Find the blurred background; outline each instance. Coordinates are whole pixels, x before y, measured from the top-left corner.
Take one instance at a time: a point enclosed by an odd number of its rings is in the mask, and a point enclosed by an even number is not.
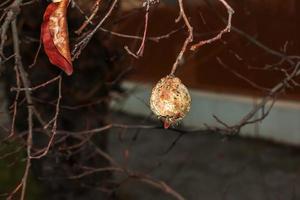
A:
[[[220,40],[203,46],[199,50],[186,52],[175,73],[189,90],[192,98],[191,110],[183,121],[168,130],[163,129],[162,122],[153,115],[149,106],[150,93],[154,85],[163,77],[168,75],[187,35],[183,21],[175,23],[179,9],[177,0],[153,1],[149,14],[148,37],[164,36],[158,40],[146,40],[143,56],[137,59],[127,53],[125,46],[134,52],[139,48],[140,40],[118,37],[115,33],[138,36],[143,34],[145,19],[145,2],[138,0],[121,0],[112,15],[93,38],[78,59],[74,61],[74,73],[71,77],[63,76],[63,96],[58,126],[59,130],[78,132],[113,124],[118,125],[98,134],[91,134],[86,141],[70,135],[63,141],[60,136],[45,158],[33,161],[27,191],[27,199],[92,199],[150,199],[177,199],[168,193],[168,189],[157,188],[133,178],[125,178],[117,172],[93,173],[89,176],[76,179],[71,178],[88,170],[107,166],[110,162],[98,156],[97,149],[101,149],[111,156],[121,166],[137,173],[148,175],[167,184],[188,200],[226,200],[267,200],[272,199],[293,200],[300,199],[300,149],[300,92],[297,81],[299,77],[295,76],[290,84],[277,94],[272,96],[276,101],[273,106],[272,99],[266,103],[266,110],[272,105],[271,111],[261,120],[265,108],[256,111],[251,119],[256,123],[248,123],[241,127],[239,134],[230,134],[222,130],[239,123],[250,112],[261,103],[274,87],[283,82],[289,73],[299,67],[292,65],[283,58],[290,56],[297,61],[300,50],[299,28],[300,18],[300,2],[295,0],[228,0],[227,2],[234,10],[231,32],[224,34]],[[39,29],[47,2],[35,1],[22,7],[18,22],[23,61],[33,86],[61,73],[51,65],[42,49],[34,67],[28,67],[35,57],[39,44]],[[188,17],[194,29],[194,41],[204,40],[213,37],[226,26],[227,12],[219,0],[185,0],[184,4]],[[11,192],[22,178],[26,156],[24,146],[24,135],[15,139],[2,142],[0,148],[0,198],[6,199],[5,193]],[[15,96],[9,89],[16,84],[12,61],[8,61],[1,79],[1,115],[2,139],[6,135],[11,123],[11,112],[10,108]],[[85,21],[84,14],[89,15],[94,2],[90,0],[73,0],[70,5],[68,15],[71,49],[81,38],[74,32]],[[35,105],[41,112],[42,117],[49,119],[55,110],[54,103],[57,97],[57,86],[51,85],[34,93]],[[26,121],[26,107],[21,104],[16,120],[16,128],[18,135],[27,130]],[[89,32],[102,19],[109,8],[111,1],[103,1],[93,23],[84,31]],[[47,144],[47,140],[37,131],[34,136],[34,142],[37,147]],[[5,51],[7,55],[12,53],[12,42],[8,38]]]

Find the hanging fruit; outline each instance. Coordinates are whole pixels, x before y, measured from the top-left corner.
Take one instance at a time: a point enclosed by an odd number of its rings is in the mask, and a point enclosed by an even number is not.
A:
[[[184,117],[188,112],[190,108],[191,100],[188,90],[185,85],[182,84],[180,79],[172,75],[168,75],[160,80],[155,86],[152,91],[150,99],[150,105],[151,109],[164,123],[164,128],[168,128],[171,125],[179,121],[184,118]]]
[[[55,0],[48,5],[44,14],[43,21],[41,28],[41,39],[43,43],[45,52],[47,55],[51,63],[62,69],[66,74],[71,75],[73,71],[71,56],[70,52],[69,43],[68,27],[66,18],[68,3],[69,5],[69,0]]]

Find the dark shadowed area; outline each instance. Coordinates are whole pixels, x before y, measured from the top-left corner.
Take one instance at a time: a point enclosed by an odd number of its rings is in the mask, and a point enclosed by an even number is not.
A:
[[[215,132],[201,131],[197,131],[185,134],[174,144],[179,134],[176,131],[156,129],[157,130],[125,130],[127,131],[114,130],[110,131],[109,144],[109,148],[111,155],[130,167],[142,173],[146,172],[157,178],[161,179],[170,185],[183,195],[186,199],[195,200],[203,199],[208,200],[261,200],[276,199],[295,200],[300,198],[300,173],[299,169],[300,161],[300,149],[276,144],[264,141],[237,137],[228,137]],[[118,197],[123,200],[132,199],[172,199],[172,198],[148,186],[132,180],[125,184],[120,189]],[[156,124],[152,121],[141,117],[131,116],[121,113],[116,113],[111,117],[116,123],[135,124]],[[131,150],[127,160],[124,160],[123,154],[125,150]]]
[[[300,128],[299,124],[300,110],[300,25],[300,0],[97,0],[1,0],[0,5],[0,199],[15,200],[175,200],[300,200]],[[154,113],[173,113],[154,117],[148,98],[155,83],[167,76],[178,80],[175,86],[171,84],[162,95],[156,95],[156,102],[162,104]],[[66,74],[61,66],[50,64],[54,60],[65,63],[73,69],[73,74]],[[47,21],[43,15],[48,6],[53,9],[61,8],[63,12],[50,11]],[[173,93],[180,94],[179,89],[184,84],[185,94],[173,97]],[[162,120],[173,119],[168,121],[171,128],[165,130]],[[170,108],[175,112],[162,112],[156,111]],[[171,97],[175,104],[164,103]],[[186,97],[184,103],[178,102],[181,96]],[[179,112],[178,105],[184,105],[183,112]],[[41,36],[41,24],[45,24]]]

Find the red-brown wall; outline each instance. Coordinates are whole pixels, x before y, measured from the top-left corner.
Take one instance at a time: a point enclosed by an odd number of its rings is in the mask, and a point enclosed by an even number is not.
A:
[[[240,93],[248,95],[261,95],[263,92],[253,87],[233,74],[230,70],[225,69],[217,62],[216,57],[220,57],[222,61],[235,70],[256,83],[265,87],[273,87],[284,75],[280,72],[249,69],[250,67],[261,68],[269,64],[278,62],[279,58],[272,56],[259,48],[240,35],[233,31],[224,36],[223,40],[205,46],[196,52],[188,52],[185,56],[184,64],[179,67],[176,75],[181,78],[188,87],[220,92],[235,93]],[[300,7],[300,3],[294,0],[237,0],[228,1],[235,10],[235,14],[233,18],[233,25],[274,50],[280,51],[287,42],[287,54],[300,54],[300,12],[296,12]],[[125,62],[124,67],[128,66],[132,64],[134,68],[127,79],[143,82],[155,82],[170,72],[173,63],[187,34],[183,29],[167,39],[162,40],[158,43],[151,41],[147,41],[145,49],[144,56],[137,60],[131,57]],[[207,38],[207,34],[221,29],[225,26],[213,10],[227,18],[226,11],[221,4],[215,4],[212,8],[203,2],[202,4],[186,5],[187,12],[195,29],[195,41]],[[161,6],[151,11],[148,36],[155,36],[163,34],[183,25],[183,23],[174,24],[174,20],[178,15],[178,9],[176,6],[172,7]],[[140,12],[135,14],[116,26],[114,31],[130,34],[137,34],[142,35],[144,20],[144,13]],[[141,41],[114,38],[114,43],[122,46],[127,45],[132,50],[137,50]],[[300,90],[296,88],[288,91],[284,98],[300,99]]]

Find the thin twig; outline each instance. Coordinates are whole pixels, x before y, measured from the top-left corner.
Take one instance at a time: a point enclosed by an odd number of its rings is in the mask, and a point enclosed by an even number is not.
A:
[[[48,81],[42,83],[36,86],[28,88],[17,88],[13,87],[12,86],[11,91],[34,91],[41,88],[46,86],[56,81],[61,79],[61,75],[59,75],[53,78]]]
[[[227,25],[224,29],[219,32],[219,34],[212,38],[207,40],[201,41],[196,44],[192,45],[190,49],[193,50],[195,50],[204,45],[207,44],[211,43],[222,38],[222,35],[225,33],[230,32],[231,28],[232,17],[234,13],[234,11],[228,3],[224,0],[218,0],[226,7],[228,15],[227,24]]]
[[[84,22],[80,27],[79,29],[74,32],[79,35],[80,35],[84,29],[85,29],[87,25],[89,25],[95,16],[99,9],[99,7],[101,0],[96,0],[92,10],[93,10],[92,13]]]
[[[81,41],[76,44],[72,52],[73,58],[71,59],[77,58],[79,58],[78,57],[83,49],[84,49],[93,36],[98,30],[106,20],[111,14],[115,7],[118,1],[119,0],[114,0],[108,11],[103,18],[90,33],[85,36]]]
[[[183,56],[187,49],[187,47],[193,40],[193,28],[190,23],[186,15],[183,4],[183,0],[178,0],[179,8],[180,8],[180,12],[179,17],[175,20],[178,21],[182,18],[183,19],[188,31],[188,36],[185,40],[183,45],[175,61],[171,70],[170,75],[174,75],[179,64],[183,57]]]
[[[60,104],[62,97],[62,91],[61,93],[62,87],[62,78],[63,77],[59,76],[58,81],[58,97],[56,105],[56,109],[54,118],[49,122],[53,123],[52,130],[52,134],[49,141],[47,146],[44,151],[39,155],[35,156],[31,156],[31,159],[39,159],[45,156],[48,152],[51,146],[52,145],[57,132],[57,123],[58,117],[60,110]],[[46,128],[48,127],[44,127],[44,129]]]
[[[25,199],[25,195],[28,178],[30,168],[31,164],[31,157],[30,159],[32,144],[33,117],[33,110],[32,105],[33,107],[33,102],[31,98],[31,94],[30,91],[25,91],[25,95],[28,106],[27,105],[28,113],[28,125],[27,146],[27,159],[25,167],[25,171],[22,180],[22,185],[21,198],[19,199],[23,200]],[[16,64],[19,70],[21,79],[23,84],[25,88],[29,88],[30,87],[30,83],[27,77],[27,74],[23,67],[21,59],[21,56],[19,46],[19,40],[16,22],[16,20],[13,20],[11,24],[14,44],[14,51],[16,55],[15,58],[15,66]]]

